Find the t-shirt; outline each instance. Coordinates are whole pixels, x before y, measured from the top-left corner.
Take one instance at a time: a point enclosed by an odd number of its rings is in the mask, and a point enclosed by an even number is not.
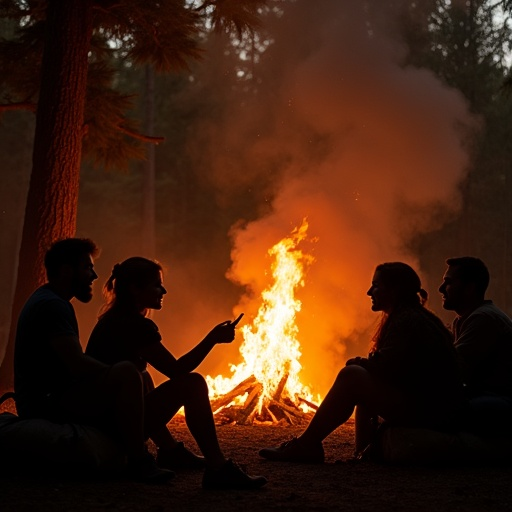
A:
[[[17,410],[20,417],[28,417],[39,416],[42,405],[49,395],[65,388],[72,382],[72,377],[49,343],[53,338],[61,336],[73,336],[79,343],[79,336],[78,325],[74,309],[71,303],[57,295],[48,284],[39,288],[29,297],[22,310],[18,320],[15,345],[14,364],[14,382]]]
[[[119,309],[113,308],[99,319],[90,336],[86,349],[86,354],[98,360],[110,365],[123,361],[131,361],[141,373],[146,369],[147,363],[140,355],[141,348],[162,341],[157,325],[151,320],[137,313],[128,313]]]
[[[490,300],[486,300],[483,304],[465,317],[457,317],[452,324],[455,341],[455,345],[463,379],[471,395],[494,394],[512,397],[512,320]]]

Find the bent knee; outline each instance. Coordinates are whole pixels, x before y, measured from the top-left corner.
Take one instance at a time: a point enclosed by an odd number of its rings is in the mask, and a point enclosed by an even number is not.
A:
[[[195,372],[191,372],[180,377],[182,379],[184,384],[195,389],[202,388],[207,388],[207,384],[204,377],[200,374]]]
[[[369,372],[361,366],[357,365],[349,365],[341,369],[337,375],[335,383],[342,382],[346,382],[355,383],[371,379]]]

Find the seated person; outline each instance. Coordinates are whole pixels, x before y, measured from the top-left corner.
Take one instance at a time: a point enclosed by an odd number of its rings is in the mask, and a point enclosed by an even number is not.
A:
[[[36,290],[27,300],[18,319],[14,355],[14,379],[16,407],[20,419],[45,419],[55,423],[75,423],[93,426],[112,435],[119,442],[128,459],[127,469],[130,477],[143,481],[161,482],[173,477],[172,471],[158,468],[152,456],[146,451],[142,425],[143,406],[142,385],[139,374],[132,364],[124,362],[109,365],[102,363],[83,353],[79,338],[78,325],[71,299],[86,303],[92,299],[92,282],[97,279],[93,259],[99,251],[92,240],[69,238],[54,243],[45,255],[45,265],[48,282]]]
[[[490,300],[484,298],[490,279],[488,269],[480,259],[472,257],[461,257],[446,260],[448,266],[439,290],[443,298],[443,307],[448,310],[453,310],[457,315],[452,326],[455,347],[462,377],[469,400],[469,417],[463,428],[478,434],[491,436],[508,433],[512,419],[512,320]]]
[[[136,366],[145,384],[144,406],[145,412],[144,430],[146,438],[151,438],[158,447],[158,466],[170,468],[189,467],[206,467],[203,477],[203,488],[239,488],[252,489],[261,487],[267,480],[261,476],[250,476],[231,460],[226,460],[219,446],[205,379],[199,374],[193,372],[209,353],[215,345],[232,342],[235,335],[235,323],[227,321],[216,326],[188,353],[177,359],[164,347],[157,325],[147,317],[148,311],[161,309],[163,297],[166,293],[162,280],[162,267],[156,262],[140,257],[132,257],[115,266],[104,288],[107,301],[91,334],[86,350],[87,354],[106,364],[116,364],[128,360]],[[167,428],[167,424],[183,405],[186,422],[205,459],[197,457],[175,440]],[[155,388],[146,368],[148,363],[169,379]]]
[[[428,292],[422,289],[419,277],[409,265],[399,262],[381,264],[376,268],[370,289],[366,293],[372,298],[372,311],[382,312],[382,316],[369,357],[358,357],[349,360],[341,371],[304,432],[298,437],[284,443],[278,447],[261,449],[259,453],[262,457],[273,460],[313,463],[324,462],[323,440],[337,428],[350,418],[356,407],[356,455],[362,453],[372,440],[374,430],[372,418],[379,417],[394,426],[420,427],[442,431],[457,430],[458,416],[464,405],[462,385],[458,375],[456,358],[451,335],[438,317],[424,307]]]

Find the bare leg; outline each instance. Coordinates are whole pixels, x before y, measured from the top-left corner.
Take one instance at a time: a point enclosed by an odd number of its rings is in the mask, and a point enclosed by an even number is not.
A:
[[[151,438],[158,448],[169,451],[176,447],[178,443],[164,423],[163,425],[155,426],[152,432]],[[147,371],[143,371],[142,376],[145,396],[154,391],[155,387],[152,377]]]
[[[165,382],[147,395],[145,400],[146,412],[146,433],[156,444],[169,442],[168,438],[163,429],[167,430],[166,424],[177,412],[181,406],[184,406],[186,423],[192,435],[196,441],[208,464],[219,468],[226,460],[220,448],[217,437],[216,430],[208,394],[207,384],[202,376],[196,373],[190,373]],[[161,447],[166,448],[165,443]]]
[[[303,434],[299,437],[299,441],[309,444],[321,443],[324,439],[338,427],[349,419],[353,412],[356,405],[363,405],[366,410],[384,416],[395,415],[401,400],[400,394],[395,390],[376,382],[369,372],[360,366],[351,365],[343,368],[339,373],[334,383]]]

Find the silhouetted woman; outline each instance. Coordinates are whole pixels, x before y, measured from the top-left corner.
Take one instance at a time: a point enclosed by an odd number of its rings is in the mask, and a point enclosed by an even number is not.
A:
[[[162,309],[162,300],[166,293],[162,279],[162,267],[157,262],[140,257],[132,257],[115,266],[104,287],[106,300],[88,343],[85,353],[109,365],[122,361],[129,361],[137,367],[143,380],[145,391],[144,403],[146,436],[154,441],[158,448],[157,465],[169,469],[206,468],[203,478],[203,488],[258,488],[266,483],[266,478],[249,476],[230,460],[226,460],[219,446],[206,383],[201,375],[193,372],[217,343],[230,343],[234,338],[235,325],[228,321],[215,326],[200,343],[177,360],[164,346],[157,325],[146,316],[150,309]],[[204,457],[198,457],[173,438],[166,425],[183,405],[186,422]],[[147,369],[147,363],[170,379],[155,388]]]
[[[380,264],[376,269],[371,286],[367,293],[372,298],[372,310],[384,313],[373,340],[373,346],[368,357],[357,357],[347,361],[307,428],[299,437],[287,442],[276,448],[263,448],[259,455],[272,460],[283,460],[299,462],[323,462],[324,456],[322,441],[338,427],[350,418],[356,407],[356,454],[362,452],[370,441],[373,430],[372,418],[378,416],[392,425],[429,428],[448,432],[456,427],[458,413],[463,405],[462,386],[458,373],[451,334],[438,317],[424,307],[427,296],[415,271],[406,263],[395,262]]]

